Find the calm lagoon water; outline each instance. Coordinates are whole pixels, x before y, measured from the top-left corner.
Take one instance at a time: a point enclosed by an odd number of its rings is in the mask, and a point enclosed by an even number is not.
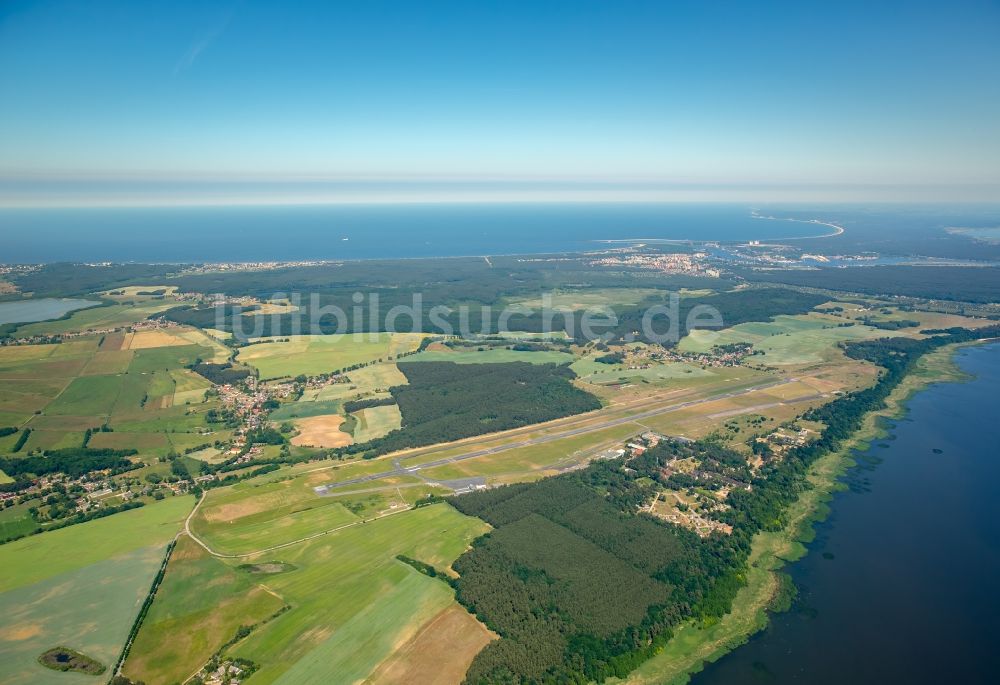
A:
[[[27,323],[57,319],[69,312],[98,304],[98,302],[80,299],[54,298],[44,298],[35,300],[31,299],[7,302],[0,302],[0,324],[13,323]]]
[[[4,262],[103,261],[152,261],[165,262],[342,259],[517,254],[592,250],[605,245],[599,241],[628,239],[763,240],[823,234],[828,228],[793,221],[753,219],[749,206],[672,204],[409,204],[397,205],[288,206],[274,207],[202,207],[103,209],[0,209],[0,232],[4,237]]]
[[[912,398],[907,417],[892,426],[891,438],[874,443],[847,477],[852,490],[835,495],[831,517],[817,527],[817,537],[807,557],[787,568],[801,593],[791,612],[774,616],[770,628],[693,678],[694,685],[729,685],[737,683],[882,685],[886,683],[996,683],[1000,669],[1000,582],[1000,391],[1000,343],[960,351],[958,364],[975,378],[972,382],[934,385]]]

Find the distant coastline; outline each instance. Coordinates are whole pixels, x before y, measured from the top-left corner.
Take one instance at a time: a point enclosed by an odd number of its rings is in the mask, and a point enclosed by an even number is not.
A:
[[[819,238],[832,237],[843,234],[845,231],[844,227],[831,222],[826,222],[816,219],[799,219],[762,215],[755,209],[751,211],[751,218],[765,220],[787,221],[801,223],[805,223],[822,226],[827,226],[833,229],[833,232],[818,235],[787,238],[784,240],[798,240]]]
[[[265,259],[280,261],[448,257],[517,254],[586,253],[601,244],[644,242],[633,236],[651,236],[664,243],[692,241],[738,244],[761,238],[777,242],[799,237],[795,223],[769,223],[767,232],[751,215],[749,205],[648,204],[570,204],[276,207],[49,210],[0,210],[0,223],[6,226],[4,260],[11,263],[82,262],[199,263],[220,261],[249,262]]]
[[[762,215],[756,209],[752,209],[749,215],[751,219],[800,223],[830,227],[832,231],[816,235],[796,236],[777,238],[765,238],[774,242],[825,238],[837,236],[845,233],[845,228],[837,224],[816,219],[800,219]],[[607,239],[594,241],[605,244],[631,244],[640,243],[644,244],[681,245],[710,244],[739,243],[746,242],[739,240],[683,239],[646,238],[632,238],[628,239]]]

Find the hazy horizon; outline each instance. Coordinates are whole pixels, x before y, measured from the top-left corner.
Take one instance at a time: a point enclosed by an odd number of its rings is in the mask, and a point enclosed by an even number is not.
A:
[[[446,179],[225,180],[142,180],[74,179],[14,180],[0,178],[0,209],[197,207],[202,206],[261,206],[417,204],[606,203],[808,204],[963,203],[990,204],[1000,202],[1000,187],[981,185],[925,185],[921,186],[879,185],[762,184],[631,181],[508,179],[504,180]]]
[[[0,9],[0,128],[0,206],[125,206],[387,202],[679,201],[986,201],[1000,197],[1000,40],[1000,10],[993,2],[836,4],[817,12],[799,3],[735,4],[623,2],[525,3],[297,3],[292,7],[257,2],[147,3],[6,2]]]

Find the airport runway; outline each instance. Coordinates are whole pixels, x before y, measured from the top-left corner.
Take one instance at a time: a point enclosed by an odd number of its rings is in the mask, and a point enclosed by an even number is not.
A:
[[[703,404],[745,395],[797,381],[797,378],[788,378],[742,390],[724,393],[705,398],[659,407],[623,417],[619,417],[577,428],[488,448],[484,448],[408,467],[403,464],[403,460],[417,456],[417,454],[395,459],[393,463],[395,468],[382,472],[336,482],[314,488],[317,494],[323,495],[334,489],[374,481],[393,476],[412,475],[418,476],[421,470],[442,466],[469,459],[487,456],[510,450],[543,444],[583,434],[590,433]],[[794,401],[804,401],[812,398],[802,398]]]

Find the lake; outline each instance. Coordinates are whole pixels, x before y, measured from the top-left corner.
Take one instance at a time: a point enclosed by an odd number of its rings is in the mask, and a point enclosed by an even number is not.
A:
[[[997,492],[1000,476],[1000,343],[959,351],[958,364],[975,378],[972,382],[933,385],[911,399],[907,416],[891,426],[891,438],[875,442],[846,477],[852,489],[834,496],[831,516],[819,526],[807,557],[787,568],[801,593],[791,612],[774,616],[770,628],[693,678],[694,685],[730,685],[734,683],[788,683],[874,685],[888,683],[995,683],[1000,672],[1000,651],[995,647],[1000,625],[1000,504]]]
[[[0,302],[0,324],[15,323],[27,323],[57,319],[69,312],[98,304],[98,302],[81,299],[54,298],[30,299],[6,302]]]
[[[642,204],[441,204],[59,209],[0,209],[0,234],[4,235],[5,262],[102,261],[180,262],[343,259],[520,254],[592,250],[608,246],[601,241],[639,238],[737,241],[777,239],[824,234],[830,228],[792,221],[755,219],[746,205]],[[801,218],[814,218],[806,210]]]

